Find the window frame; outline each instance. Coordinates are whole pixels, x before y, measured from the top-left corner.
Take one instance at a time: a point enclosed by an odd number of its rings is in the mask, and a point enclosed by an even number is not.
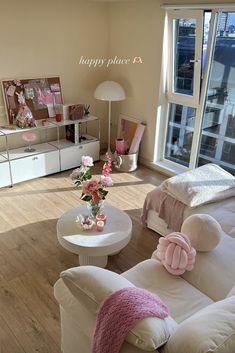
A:
[[[187,11],[183,10],[171,10],[167,11],[168,21],[168,64],[167,87],[167,95],[168,101],[171,101],[173,103],[185,105],[192,107],[197,107],[199,103],[199,96],[201,81],[201,55],[203,39],[203,17],[204,11],[202,10]],[[175,50],[174,50],[176,39],[174,27],[174,21],[182,18],[189,19],[195,19],[196,21],[195,53],[194,61],[193,86],[193,95],[188,95],[180,93],[174,91],[175,69]]]

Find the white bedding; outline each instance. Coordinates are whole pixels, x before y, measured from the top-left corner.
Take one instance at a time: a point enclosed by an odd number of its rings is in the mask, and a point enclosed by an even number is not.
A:
[[[213,164],[207,164],[201,167],[188,171],[165,180],[161,185],[162,190],[181,202],[190,207],[196,207],[207,203],[225,199],[235,195],[235,177],[217,165]]]

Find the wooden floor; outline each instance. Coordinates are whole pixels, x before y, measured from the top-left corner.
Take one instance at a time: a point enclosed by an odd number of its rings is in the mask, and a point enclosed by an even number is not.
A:
[[[60,352],[60,325],[58,305],[53,296],[53,286],[58,278],[61,271],[78,265],[78,257],[65,250],[59,245],[56,236],[56,224],[59,217],[66,211],[83,203],[79,198],[81,192],[74,188],[73,183],[69,177],[70,171],[30,181],[16,185],[12,188],[0,189],[0,353],[55,353]],[[133,237],[129,245],[118,254],[109,258],[108,268],[117,272],[123,272],[142,260],[149,258],[156,247],[158,238],[155,233],[147,229],[143,229],[140,222],[141,209],[146,193],[151,190],[163,180],[164,176],[141,166],[135,173],[113,173],[114,186],[110,188],[107,200],[110,204],[126,211],[133,221]],[[101,164],[97,163],[94,168],[94,174],[98,174],[101,169]]]

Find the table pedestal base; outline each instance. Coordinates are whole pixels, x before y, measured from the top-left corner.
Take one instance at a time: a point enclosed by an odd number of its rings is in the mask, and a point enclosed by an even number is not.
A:
[[[103,268],[107,265],[108,257],[109,256],[95,256],[79,255],[79,263],[81,266],[90,265],[97,266]]]

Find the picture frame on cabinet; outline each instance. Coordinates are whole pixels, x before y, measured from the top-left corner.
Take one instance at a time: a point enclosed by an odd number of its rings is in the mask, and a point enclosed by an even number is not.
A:
[[[1,81],[1,83],[8,122],[10,124],[14,124],[22,102],[20,101],[19,97],[24,97],[25,103],[31,112],[35,120],[44,119],[55,117],[56,113],[56,107],[63,104],[62,89],[59,76],[52,77],[45,77],[21,79],[22,78],[5,79]]]

